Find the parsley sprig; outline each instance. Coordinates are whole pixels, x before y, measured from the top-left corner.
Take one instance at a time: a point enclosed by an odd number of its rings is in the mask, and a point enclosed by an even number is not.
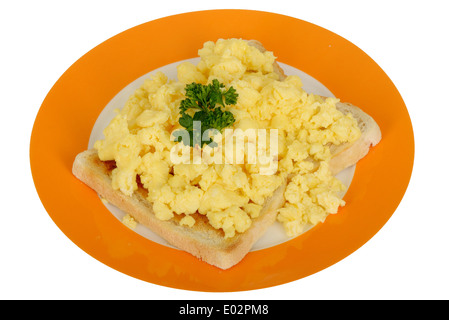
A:
[[[212,140],[204,141],[202,139],[204,132],[209,129],[215,129],[221,132],[224,128],[232,125],[235,121],[233,114],[229,111],[224,111],[220,108],[226,105],[232,105],[236,104],[238,95],[233,86],[226,90],[225,85],[214,79],[211,84],[204,85],[197,83],[186,84],[185,93],[186,99],[182,100],[180,106],[180,114],[179,123],[189,133],[190,141],[182,141],[186,145],[194,146],[199,142],[201,147],[205,144],[211,145]],[[194,121],[201,121],[201,130],[194,130]],[[183,140],[179,134],[175,141]],[[194,110],[193,117],[191,114],[190,110]]]

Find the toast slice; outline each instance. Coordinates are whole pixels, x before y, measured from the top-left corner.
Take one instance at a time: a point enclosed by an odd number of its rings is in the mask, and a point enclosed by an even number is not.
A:
[[[360,138],[355,143],[345,143],[337,146],[332,144],[330,147],[332,158],[329,164],[331,172],[334,176],[346,168],[356,164],[361,159],[369,152],[370,147],[377,145],[381,139],[381,131],[375,120],[370,116],[359,108],[349,103],[338,102],[336,108],[344,114],[351,113],[357,121],[362,134]],[[286,76],[283,70],[276,61],[273,64],[273,71],[279,75],[279,81],[285,80]],[[266,48],[257,40],[247,40],[248,44],[258,49],[262,52],[266,52]],[[326,97],[321,98],[326,99]]]
[[[198,213],[193,214],[196,222],[192,227],[182,226],[179,222],[184,215],[175,215],[174,219],[164,221],[157,218],[153,212],[152,205],[147,199],[147,191],[141,186],[131,197],[124,194],[120,191],[112,189],[112,171],[116,164],[112,161],[103,162],[99,158],[96,150],[92,149],[77,154],[72,169],[73,174],[109,202],[132,216],[139,222],[163,238],[172,245],[191,254],[208,263],[222,269],[227,269],[241,261],[255,243],[276,220],[277,210],[284,205],[285,200],[283,195],[286,187],[287,181],[283,183],[265,203],[258,218],[253,219],[251,227],[243,233],[237,233],[233,238],[225,238],[223,230],[218,230],[209,225],[206,217]],[[336,107],[344,113],[351,112],[357,120],[362,133],[361,137],[355,142],[351,144],[343,144],[339,146],[331,146],[331,151],[334,155],[330,162],[330,169],[333,175],[356,163],[368,153],[369,149],[380,141],[381,135],[379,127],[374,120],[360,109],[348,103],[339,103]]]
[[[275,221],[277,216],[277,210],[285,204],[284,193],[288,181],[286,180],[265,202],[261,212],[257,218],[253,219],[250,228],[242,233],[237,233],[233,238],[225,238],[223,230],[213,228],[208,222],[207,217],[197,213],[193,214],[196,223],[191,227],[181,225],[180,221],[184,215],[176,215],[173,219],[166,221],[156,218],[151,204],[147,199],[147,191],[140,185],[138,189],[132,196],[127,196],[120,191],[112,189],[112,171],[115,167],[115,161],[100,161],[96,150],[90,149],[77,155],[73,164],[72,172],[79,179],[95,191],[103,198],[123,211],[133,216],[138,222],[147,227],[160,236],[173,246],[185,251],[210,264],[222,269],[228,269],[241,261],[255,243]],[[337,108],[344,113],[351,112],[357,121],[362,133],[361,137],[355,142],[330,147],[333,157],[330,163],[331,173],[336,174],[346,168],[355,164],[368,153],[370,147],[376,145],[381,139],[380,128],[374,120],[360,109],[348,103],[338,103]],[[286,77],[281,67],[275,61],[273,70],[278,74],[281,81]],[[266,51],[260,42],[255,40],[248,40],[249,44],[257,48],[262,52]]]

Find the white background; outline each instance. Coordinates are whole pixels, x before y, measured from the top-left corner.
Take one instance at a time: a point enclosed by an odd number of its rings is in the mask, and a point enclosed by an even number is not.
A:
[[[0,58],[1,118],[0,193],[1,197],[0,242],[0,299],[337,299],[449,299],[449,201],[448,149],[449,105],[447,96],[449,81],[448,18],[442,1],[397,1],[254,1],[230,0],[218,2],[213,1],[3,1],[0,5]],[[379,64],[396,85],[408,108],[414,126],[416,149],[414,170],[409,187],[399,207],[386,225],[366,244],[350,256],[329,268],[303,279],[272,288],[234,293],[210,293],[186,291],[163,287],[135,279],[112,269],[89,256],[69,240],[52,221],[41,204],[34,187],[29,166],[29,140],[34,119],[42,102],[54,83],[70,65],[95,46],[118,33],[142,23],[165,16],[190,11],[225,8],[262,10],[288,15],[317,24],[342,36],[361,48]]]

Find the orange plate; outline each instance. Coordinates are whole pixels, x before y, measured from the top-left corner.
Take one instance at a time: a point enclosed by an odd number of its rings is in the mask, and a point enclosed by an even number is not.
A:
[[[412,172],[414,153],[414,143],[412,126],[405,104],[391,80],[373,60],[353,44],[339,36],[316,25],[287,16],[259,11],[237,10],[214,10],[187,13],[163,18],[137,26],[115,36],[99,45],[83,56],[67,70],[55,84],[44,101],[36,118],[31,138],[30,153],[31,167],[36,189],[45,208],[58,227],[80,248],[103,263],[127,275],[156,284],[175,288],[202,291],[239,291],[270,287],[302,278],[328,267],[346,257],[364,244],[386,223],[400,202],[405,192]],[[318,79],[338,97],[359,106],[376,119],[382,130],[383,140],[358,165],[351,187],[345,197],[347,204],[323,223],[295,239],[267,249],[251,252],[235,267],[224,271],[200,261],[187,253],[160,245],[144,238],[121,224],[102,204],[95,192],[74,177],[70,171],[76,154],[86,149],[91,130],[99,114],[109,101],[125,86],[142,75],[167,64],[197,56],[197,51],[205,41],[219,38],[239,38],[260,40],[268,50],[274,51],[279,61],[295,67]]]

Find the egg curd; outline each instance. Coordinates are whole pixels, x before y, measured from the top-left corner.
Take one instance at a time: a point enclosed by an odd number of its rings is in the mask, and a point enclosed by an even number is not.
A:
[[[324,220],[328,214],[336,213],[345,203],[338,194],[346,188],[329,171],[330,150],[328,145],[356,141],[361,134],[356,121],[351,114],[344,115],[336,109],[337,98],[324,98],[304,92],[300,77],[288,76],[282,82],[272,66],[276,59],[271,51],[262,52],[240,39],[221,40],[206,42],[198,52],[201,59],[197,65],[187,62],[181,63],[177,68],[178,81],[170,80],[162,73],[154,74],[137,89],[121,110],[116,110],[116,115],[104,131],[105,139],[97,141],[94,146],[101,160],[114,160],[117,166],[112,172],[112,186],[131,196],[140,183],[148,192],[148,200],[152,202],[155,215],[162,220],[170,220],[179,214],[180,224],[191,228],[195,223],[194,212],[204,215],[213,228],[222,229],[227,239],[247,230],[259,215],[266,199],[288,178],[288,184],[284,194],[286,202],[278,211],[277,220],[282,223],[288,236],[294,236],[302,232],[304,227],[309,224],[314,225]],[[180,103],[185,97],[185,85],[194,82],[204,84],[210,83],[216,78],[228,88],[233,86],[238,94],[237,104],[225,107],[236,117],[232,129],[278,129],[278,151],[274,158],[277,163],[277,171],[270,175],[261,174],[261,162],[240,164],[205,162],[195,164],[173,163],[170,157],[171,149],[182,144],[174,141],[172,132],[182,127],[178,124]]]

